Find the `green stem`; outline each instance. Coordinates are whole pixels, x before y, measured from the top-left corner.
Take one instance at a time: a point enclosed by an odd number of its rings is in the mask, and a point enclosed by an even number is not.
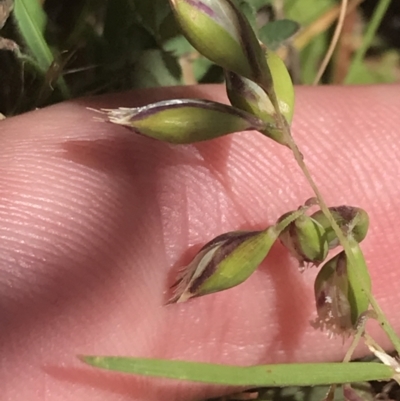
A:
[[[326,217],[338,238],[344,250],[349,261],[349,265],[356,269],[357,263],[351,247],[345,235],[340,228],[332,215],[321,194],[304,161],[304,158],[287,127],[280,111],[278,101],[274,90],[264,87],[263,88],[271,100],[278,117],[278,124],[281,128],[288,144],[293,153],[295,159],[302,171],[318,200],[319,206]],[[383,329],[391,341],[397,352],[400,356],[400,339],[390,324],[382,310],[370,291],[366,290],[367,286],[366,286],[363,278],[356,272],[357,276],[362,286],[362,290],[368,298],[371,305],[377,315],[377,319]]]
[[[363,36],[363,40],[361,44],[353,58],[350,66],[346,76],[344,82],[348,84],[352,82],[358,72],[359,67],[361,63],[364,58],[366,52],[370,46],[375,36],[377,30],[392,0],[380,0],[374,11],[373,15]]]

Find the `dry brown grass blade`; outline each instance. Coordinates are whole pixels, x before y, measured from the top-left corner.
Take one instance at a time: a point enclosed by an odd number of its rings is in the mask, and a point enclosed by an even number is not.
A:
[[[293,42],[294,45],[297,50],[300,50],[306,46],[312,39],[328,29],[332,24],[340,15],[341,5],[338,5],[329,10],[318,19],[298,33]],[[354,10],[363,0],[354,0],[350,1],[346,11],[346,15]]]
[[[341,2],[339,15],[337,25],[333,36],[328,49],[314,80],[313,85],[317,85],[319,82],[333,54],[339,40],[347,12],[348,4],[348,0],[342,0]]]

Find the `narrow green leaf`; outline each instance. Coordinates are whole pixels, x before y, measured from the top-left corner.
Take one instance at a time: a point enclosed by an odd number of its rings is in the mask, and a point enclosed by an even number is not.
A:
[[[363,35],[363,39],[361,44],[357,50],[353,58],[350,66],[344,81],[346,84],[351,83],[353,79],[358,73],[359,66],[362,62],[368,49],[371,45],[377,31],[391,3],[391,0],[382,0],[378,1],[371,18]]]
[[[306,386],[323,385],[337,383],[348,383],[358,381],[383,380],[390,380],[394,371],[388,366],[378,363],[338,363],[262,365],[246,367],[204,363],[141,358],[115,357],[80,356],[81,361],[93,366],[104,369],[126,373],[182,380],[232,386],[269,386],[273,387],[294,386]]]
[[[16,23],[20,32],[39,68],[43,75],[47,73],[55,60],[51,51],[43,35],[47,21],[47,17],[39,2],[34,0],[15,0],[14,11],[14,15]],[[62,77],[57,80],[64,97],[68,97],[68,92],[66,84]]]
[[[40,5],[38,1],[26,0],[16,0],[15,2],[14,15],[19,29],[25,41],[40,67],[44,73],[47,71],[53,61],[53,56],[51,51],[43,36],[47,21],[46,15]]]
[[[291,37],[299,30],[300,26],[297,22],[287,19],[283,19],[281,20],[273,21],[266,24],[261,28],[259,30],[259,35],[260,39],[268,48],[273,50],[277,48],[285,41]]]

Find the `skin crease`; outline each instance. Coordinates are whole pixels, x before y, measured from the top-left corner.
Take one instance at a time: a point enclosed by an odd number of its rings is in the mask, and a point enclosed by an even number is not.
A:
[[[188,263],[200,246],[222,232],[239,229],[258,229],[273,223],[281,214],[296,208],[313,195],[294,162],[289,150],[254,132],[240,133],[196,145],[174,146],[139,136],[122,127],[97,121],[99,116],[85,107],[111,107],[141,105],[166,98],[195,97],[226,101],[223,86],[204,86],[151,90],[66,103],[1,121],[0,185],[0,377],[2,400],[58,401],[193,400],[234,391],[224,388],[118,374],[87,367],[74,357],[79,354],[141,356],[245,365],[268,363],[336,361],[343,357],[347,347],[340,338],[331,340],[308,324],[315,318],[313,284],[316,268],[299,274],[295,263],[280,244],[276,244],[262,265],[249,280],[234,289],[176,305],[163,306],[171,294],[167,289],[174,280],[178,268]],[[396,330],[400,329],[398,251],[400,202],[399,119],[399,86],[297,88],[293,134],[328,204],[333,205],[348,204],[361,206],[369,212],[371,221],[370,231],[362,246],[371,271],[374,293]],[[390,344],[375,322],[370,322],[368,328],[375,339],[389,350]],[[366,348],[362,345],[356,355],[366,354]]]

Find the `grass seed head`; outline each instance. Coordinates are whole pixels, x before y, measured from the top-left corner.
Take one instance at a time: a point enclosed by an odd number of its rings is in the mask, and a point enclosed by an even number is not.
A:
[[[328,253],[328,244],[324,228],[316,221],[307,215],[303,214],[285,228],[280,235],[280,241],[299,262],[300,268],[303,269],[305,264],[311,264],[317,266],[324,261]],[[278,221],[282,220],[289,214],[284,214]]]
[[[326,262],[319,272],[315,280],[314,291],[318,318],[311,324],[315,327],[327,332],[329,336],[340,335],[347,336],[352,333],[353,327],[351,308],[351,304],[349,298],[349,283],[347,275],[347,262],[345,253],[341,251],[338,255]]]
[[[170,0],[173,11],[185,37],[202,55],[224,68],[260,84],[264,87],[272,88],[272,78],[264,56],[264,52],[250,24],[242,13],[236,6],[232,0]]]
[[[176,284],[174,295],[168,303],[183,302],[189,299],[225,290],[241,283],[247,279],[256,269],[266,256],[274,241],[269,238],[269,229],[262,231],[238,231],[225,233],[217,237],[208,243],[199,251],[190,264],[183,269]]]
[[[366,237],[369,225],[369,217],[366,211],[357,207],[342,205],[343,206],[331,207],[329,208],[336,222],[346,235],[352,235],[357,242],[361,242]],[[339,241],[328,220],[322,211],[318,211],[311,215],[311,217],[322,225],[326,232],[330,250],[339,245]]]
[[[220,103],[206,100],[194,99],[173,99],[159,102],[136,108],[124,108],[105,110],[110,122],[128,127],[143,135],[167,142],[180,144],[193,143],[211,139],[239,131],[265,129],[266,124],[257,117],[239,109]]]

